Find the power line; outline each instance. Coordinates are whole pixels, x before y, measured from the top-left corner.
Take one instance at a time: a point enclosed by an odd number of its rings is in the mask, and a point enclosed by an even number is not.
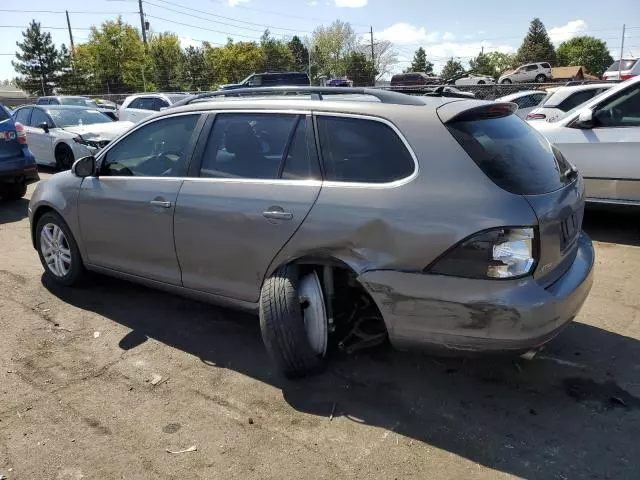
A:
[[[0,28],[10,28],[27,29],[30,27],[29,26],[7,25],[0,25]],[[59,30],[67,30],[66,26],[62,27],[42,26],[41,27],[42,29]],[[90,31],[91,29],[92,28],[75,27],[71,28],[74,30],[79,30]]]
[[[0,9],[0,12],[21,13],[46,13],[59,14],[63,14],[66,12],[63,10],[33,10],[11,9]],[[102,11],[68,11],[69,13],[78,14],[89,14],[112,15],[117,15],[135,13],[139,12],[124,12]]]
[[[147,17],[176,24],[198,29],[209,31],[216,33],[232,36],[237,36],[254,40],[258,40],[260,38],[258,37],[245,35],[237,33],[226,32],[195,25],[189,24],[184,23],[159,17],[152,15],[146,14]]]
[[[220,18],[238,23],[262,27],[264,28],[258,31],[262,31],[265,28],[276,30],[280,30],[303,33],[313,33],[309,31],[304,31],[282,27],[277,27],[269,25],[246,21],[230,17],[223,16],[186,6],[164,0],[154,0],[159,2],[168,4],[176,7],[211,16],[216,18]],[[167,7],[155,4],[146,0],[143,0],[144,3],[169,10],[186,15],[186,13],[171,9]],[[246,28],[221,22],[217,22],[209,19],[208,21],[238,28]]]

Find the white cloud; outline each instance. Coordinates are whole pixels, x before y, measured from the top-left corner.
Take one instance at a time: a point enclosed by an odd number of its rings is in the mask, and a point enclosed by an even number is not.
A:
[[[517,50],[513,46],[504,44],[494,44],[488,41],[482,42],[443,42],[430,45],[426,47],[427,53],[427,58],[432,57],[445,62],[449,57],[459,58],[462,63],[466,64],[470,59],[475,57],[481,52],[483,48],[485,53],[496,51],[504,53],[513,53]]]
[[[199,47],[201,46],[201,42],[197,41],[190,37],[182,36],[179,37],[180,43],[182,48],[185,49],[192,46],[195,47]]]
[[[336,7],[355,8],[359,8],[367,6],[368,0],[334,0],[334,4]]]
[[[231,7],[233,7],[241,3],[246,3],[250,0],[228,0],[228,5]]]
[[[443,34],[442,39],[444,41],[452,41],[455,39],[455,35],[452,33],[447,31]]]
[[[317,6],[318,2],[317,0],[311,0],[307,2],[307,5],[311,6],[314,7],[312,6]]]
[[[422,43],[433,43],[438,41],[440,37],[439,32],[434,32],[428,33],[423,26],[419,28],[413,25],[402,22],[393,25],[376,34],[376,38],[383,40],[387,40],[398,45],[408,45]]]
[[[587,25],[585,21],[579,19],[577,20],[569,21],[566,25],[558,27],[551,28],[548,32],[550,39],[555,43],[560,43],[567,40],[579,35],[587,29]]]

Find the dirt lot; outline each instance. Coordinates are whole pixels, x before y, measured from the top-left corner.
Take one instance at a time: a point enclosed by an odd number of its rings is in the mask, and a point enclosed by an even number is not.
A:
[[[12,204],[0,202],[0,475],[15,479],[106,479],[421,478],[488,479],[514,477],[549,479],[640,478],[640,281],[640,214],[588,210],[585,229],[596,240],[598,261],[594,288],[577,321],[532,361],[507,359],[475,360],[443,359],[383,349],[336,361],[324,375],[297,382],[287,382],[275,374],[262,346],[256,318],[97,276],[88,287],[68,291],[43,282],[42,269],[30,242],[26,200]],[[198,451],[169,454],[194,446]]]

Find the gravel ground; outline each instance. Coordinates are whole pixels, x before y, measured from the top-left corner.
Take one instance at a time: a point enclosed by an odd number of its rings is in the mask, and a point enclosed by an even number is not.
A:
[[[578,319],[532,361],[507,359],[443,359],[382,349],[335,361],[325,374],[298,382],[285,381],[276,374],[262,347],[257,318],[187,300],[97,275],[84,289],[62,289],[43,281],[41,266],[29,240],[26,200],[15,203],[0,202],[0,479],[179,479],[443,478],[488,479],[516,477],[547,479],[640,478],[640,313],[640,232],[637,212],[587,210],[585,228],[595,241],[598,255],[594,288]],[[193,447],[196,451],[169,454]]]

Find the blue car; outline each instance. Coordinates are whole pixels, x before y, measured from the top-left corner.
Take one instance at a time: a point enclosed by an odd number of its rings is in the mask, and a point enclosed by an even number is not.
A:
[[[10,112],[7,108],[0,104],[0,196],[5,200],[16,200],[26,195],[27,185],[39,180],[35,158],[28,148],[26,134],[23,126],[12,119]]]

